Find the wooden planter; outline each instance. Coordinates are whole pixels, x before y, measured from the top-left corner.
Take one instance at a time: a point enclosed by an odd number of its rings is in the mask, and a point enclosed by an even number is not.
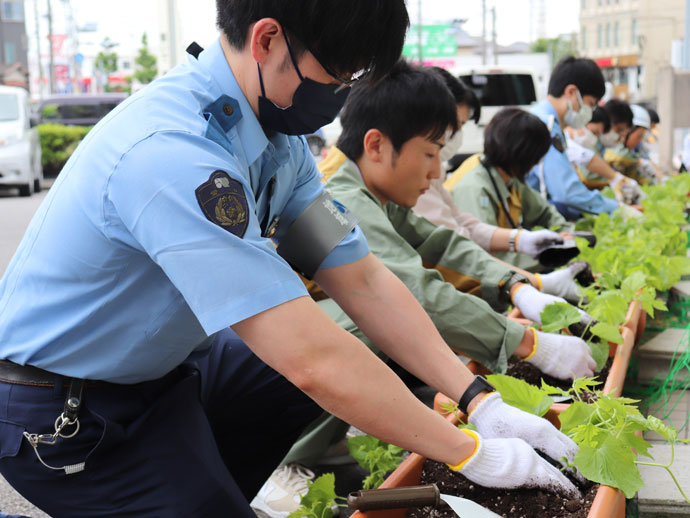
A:
[[[608,486],[600,486],[591,507],[588,518],[625,518],[626,501],[622,492]],[[426,458],[420,455],[412,453],[384,482],[380,488],[390,488],[419,485],[424,462]],[[408,509],[394,509],[379,511],[359,512],[353,513],[352,518],[404,518]],[[561,427],[557,416],[567,408],[568,404],[555,404],[544,417],[556,426]],[[437,394],[434,403],[435,408],[440,408],[440,404],[451,401],[442,394]],[[454,415],[450,415],[446,418],[456,425],[459,419]]]

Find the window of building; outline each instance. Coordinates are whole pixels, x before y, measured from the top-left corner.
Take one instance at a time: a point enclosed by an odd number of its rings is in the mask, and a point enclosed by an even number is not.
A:
[[[598,24],[597,46],[599,48],[603,47],[602,46],[603,36],[603,28],[602,24]]]
[[[0,0],[0,19],[7,21],[24,21],[24,17],[23,0]]]
[[[620,45],[620,24],[619,22],[615,22],[614,31],[614,46],[617,47]]]
[[[633,19],[632,22],[632,42],[633,46],[638,44],[638,24],[637,19]]]
[[[606,26],[606,46],[608,49],[611,45],[611,27],[610,23],[607,23]]]
[[[586,27],[582,27],[582,37],[581,35],[582,41],[582,49],[585,50],[587,49],[587,29]]]
[[[604,5],[602,3],[602,0],[598,0],[598,5],[600,6]]]
[[[582,9],[586,9],[587,5],[587,1],[585,0],[581,0],[581,7]]]
[[[6,64],[12,64],[16,62],[16,52],[14,43],[6,42],[4,45],[4,56]]]

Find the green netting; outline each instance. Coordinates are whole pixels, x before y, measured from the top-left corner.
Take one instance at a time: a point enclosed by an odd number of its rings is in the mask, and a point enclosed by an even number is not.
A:
[[[683,395],[690,387],[690,333],[686,330],[676,348],[670,363],[668,371],[665,377],[657,377],[647,386],[634,386],[626,387],[625,394],[642,400],[640,408],[643,412],[654,406],[659,405],[654,414],[668,424],[670,423],[670,417],[681,401]],[[630,380],[638,368],[638,363],[631,361],[628,372]],[[682,426],[674,425],[680,431],[686,428],[690,419],[690,414],[688,414]]]

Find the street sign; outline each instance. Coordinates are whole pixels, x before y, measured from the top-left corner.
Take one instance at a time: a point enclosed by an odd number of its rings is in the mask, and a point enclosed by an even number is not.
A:
[[[84,55],[82,53],[78,53],[74,55],[74,60],[77,65],[81,65],[83,63],[84,59]]]
[[[454,36],[455,29],[449,25],[422,25],[422,50],[423,58],[448,57],[454,57],[457,53],[457,43]],[[410,58],[419,58],[419,34],[418,27],[413,25],[408,32],[403,50],[403,56]]]

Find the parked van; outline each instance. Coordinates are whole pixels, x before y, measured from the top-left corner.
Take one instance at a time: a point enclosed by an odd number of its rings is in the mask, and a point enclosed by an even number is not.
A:
[[[29,196],[34,192],[40,192],[43,176],[41,160],[41,147],[38,132],[31,120],[31,115],[28,92],[21,88],[4,86],[0,85],[0,186],[19,188],[20,196]]]
[[[481,116],[478,124],[470,121],[463,126],[463,145],[452,162],[451,167],[457,163],[456,167],[466,158],[474,154],[483,152],[483,133],[486,126],[496,113],[502,108],[508,106],[515,106],[527,109],[538,100],[534,77],[532,72],[528,69],[502,68],[494,66],[483,66],[464,69],[449,70],[475,92],[481,103]]]
[[[87,126],[94,125],[129,96],[125,93],[108,93],[102,94],[62,95],[49,97],[41,101],[38,106],[37,115],[39,123],[52,123],[68,125]]]

